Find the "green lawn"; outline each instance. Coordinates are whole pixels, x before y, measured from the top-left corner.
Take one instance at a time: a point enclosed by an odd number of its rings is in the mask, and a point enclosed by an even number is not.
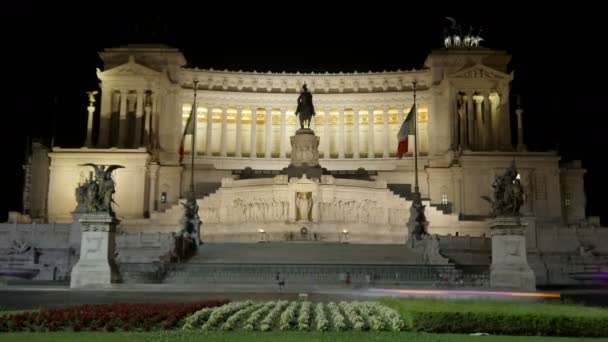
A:
[[[411,333],[403,332],[399,333],[385,332],[327,332],[323,333],[315,332],[207,332],[209,333],[173,331],[171,332],[131,333],[113,333],[91,332],[82,333],[64,332],[42,333],[16,333],[0,334],[0,341],[23,342],[44,342],[48,341],[77,342],[85,341],[90,342],[118,342],[122,341],[137,342],[188,342],[193,341],[214,342],[239,342],[243,341],[252,342],[280,341],[307,342],[319,341],[324,342],[353,342],[357,341],[382,342],[396,341],[419,342],[454,342],[467,341],[498,342],[577,342],[587,341],[591,342],[608,341],[608,339],[565,338],[547,337],[535,337],[491,336],[474,337],[466,335]]]

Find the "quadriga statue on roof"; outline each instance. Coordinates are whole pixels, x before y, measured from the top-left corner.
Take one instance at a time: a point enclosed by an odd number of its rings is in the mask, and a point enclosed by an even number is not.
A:
[[[125,167],[120,165],[107,165],[99,165],[91,163],[87,163],[80,166],[90,166],[94,168],[95,172],[95,177],[90,179],[82,185],[80,186],[82,195],[84,193],[84,202],[87,212],[107,212],[111,215],[114,215],[112,208],[113,199],[113,195],[115,192],[115,183],[112,177],[112,171]]]
[[[302,89],[297,101],[297,108],[294,115],[298,115],[301,127],[303,130],[305,123],[309,129],[312,118],[316,113],[315,112],[312,98],[312,94],[308,90],[306,84],[302,85]]]

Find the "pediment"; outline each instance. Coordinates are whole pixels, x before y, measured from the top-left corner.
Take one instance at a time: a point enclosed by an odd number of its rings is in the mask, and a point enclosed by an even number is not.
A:
[[[104,71],[103,72],[98,70],[98,77],[158,77],[161,73],[138,63],[131,57],[127,63],[118,66]]]
[[[467,79],[507,79],[511,78],[511,75],[502,72],[491,68],[481,64],[476,64],[476,65],[462,69],[454,73],[449,76],[450,78]]]

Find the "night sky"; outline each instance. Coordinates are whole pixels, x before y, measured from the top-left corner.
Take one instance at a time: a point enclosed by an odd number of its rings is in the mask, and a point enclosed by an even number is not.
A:
[[[0,197],[0,221],[5,221],[7,210],[21,210],[22,166],[27,136],[39,137],[48,142],[55,135],[55,147],[81,147],[85,139],[87,90],[98,89],[95,68],[103,68],[97,53],[105,48],[132,43],[164,43],[181,49],[192,67],[239,70],[276,71],[375,71],[420,68],[431,49],[442,48],[442,29],[449,24],[445,16],[453,16],[466,29],[470,25],[483,28],[483,46],[505,50],[513,56],[510,69],[516,71],[512,86],[512,108],[517,94],[521,95],[524,112],[525,141],[529,150],[558,150],[563,160],[581,159],[586,170],[587,216],[602,215],[602,223],[608,226],[608,205],[602,201],[608,191],[608,163],[604,161],[606,143],[606,90],[608,60],[598,50],[606,41],[605,20],[598,9],[556,9],[532,10],[522,5],[497,3],[496,8],[463,3],[458,10],[416,9],[405,3],[373,8],[368,5],[336,11],[319,4],[299,2],[273,5],[269,8],[247,8],[239,13],[216,7],[194,9],[166,2],[162,6],[149,3],[133,8],[120,4],[100,4],[93,9],[44,7],[23,2],[2,11],[4,75],[3,110],[1,142],[4,153],[3,193]],[[473,14],[474,8],[487,10]]]

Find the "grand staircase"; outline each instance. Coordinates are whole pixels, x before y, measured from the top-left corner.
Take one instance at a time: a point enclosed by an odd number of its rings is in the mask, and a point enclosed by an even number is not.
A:
[[[347,276],[352,284],[429,286],[443,277],[458,277],[459,271],[452,265],[425,265],[421,254],[415,252],[403,245],[363,245],[359,244],[276,242],[251,244],[225,243],[206,244],[201,246],[197,254],[184,263],[176,264],[167,274],[163,282],[167,284],[235,284],[276,285],[276,273],[289,284],[308,285],[330,285],[343,284]]]

